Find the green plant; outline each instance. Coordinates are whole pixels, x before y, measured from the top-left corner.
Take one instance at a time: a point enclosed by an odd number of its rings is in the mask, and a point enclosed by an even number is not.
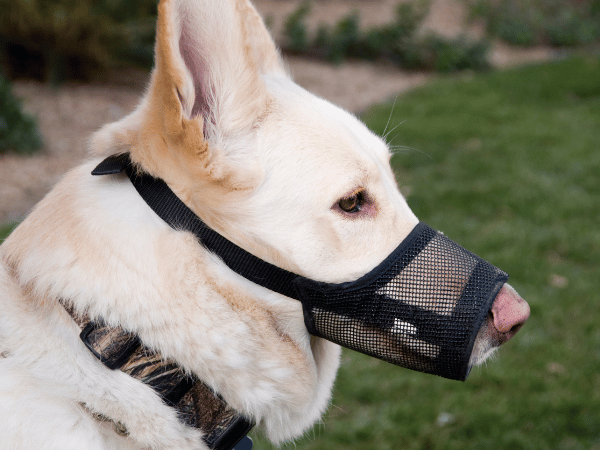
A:
[[[443,72],[467,69],[481,70],[489,66],[487,58],[488,45],[482,41],[473,42],[462,36],[456,39],[448,39],[437,35],[422,36],[418,33],[419,27],[428,13],[430,4],[429,0],[419,0],[412,2],[399,4],[396,9],[396,16],[390,23],[364,31],[361,30],[359,13],[355,11],[342,18],[332,26],[321,24],[312,40],[308,35],[305,21],[311,4],[304,3],[286,20],[283,50],[293,53],[300,53],[338,63],[347,58],[357,58],[371,60],[386,60],[397,64],[406,69],[416,69],[437,70]]]
[[[533,45],[538,42],[537,30],[531,17],[527,17],[526,13],[520,5],[515,3],[505,2],[502,8],[497,14],[498,16],[495,23],[492,23],[490,30],[508,43],[525,46]]]
[[[125,57],[146,64],[152,63],[152,48],[154,36],[156,0],[0,0],[0,42],[2,46],[2,60],[5,72],[10,76],[33,76],[57,83],[67,78],[85,78]]]
[[[414,35],[418,28],[429,12],[431,1],[429,0],[416,0],[418,1],[407,3],[401,3],[397,5],[395,21],[391,25],[393,36],[397,39],[407,38]]]
[[[551,45],[558,46],[573,46],[590,43],[600,36],[600,24],[596,21],[587,20],[582,17],[573,10],[564,10],[559,12],[556,16],[548,18],[545,27],[545,32],[547,40]],[[600,15],[596,16],[600,19]]]
[[[489,49],[488,44],[482,41],[473,42],[464,36],[460,36],[453,39],[440,38],[440,36],[430,35],[424,40],[423,47],[425,52],[430,56],[422,59],[425,61],[431,61],[432,68],[439,72],[444,73],[468,69],[477,70],[483,70],[489,67],[487,55]]]
[[[488,54],[489,46],[484,40],[474,41],[462,35],[455,38],[449,38],[434,34],[422,35],[418,33],[418,27],[427,15],[429,7],[429,2],[421,2],[416,4],[406,3],[398,5],[396,20],[387,29],[387,35],[393,39],[388,42],[388,48],[392,49],[390,59],[397,61],[403,68],[434,70],[440,72],[449,72],[467,69],[482,70],[489,68]]]
[[[310,11],[311,7],[310,1],[307,0],[299,5],[297,9],[289,16],[287,18],[284,25],[285,41],[284,46],[287,51],[294,53],[305,51],[308,46],[308,38],[307,34],[306,18]]]
[[[418,28],[428,13],[430,4],[429,0],[421,0],[416,2],[406,3],[400,3],[396,8],[395,19],[388,24],[380,27],[369,30],[365,36],[363,45],[371,55],[376,56],[386,55],[390,59],[399,61],[409,68],[413,66],[409,61],[419,60],[413,56],[419,53],[414,51],[421,41],[417,36],[417,32]],[[415,66],[419,65],[417,61]]]
[[[21,103],[12,93],[10,82],[5,77],[0,74],[0,153],[10,151],[21,153],[31,153],[41,148],[43,143],[34,118],[23,112]]]
[[[359,26],[359,16],[357,12],[354,12],[337,22],[331,35],[331,42],[328,57],[331,61],[338,62],[342,60],[346,57],[357,57],[361,56],[361,38]]]
[[[555,46],[573,46],[589,44],[600,40],[600,8],[598,0],[581,0],[575,1],[553,0],[502,0],[498,1],[482,0],[467,0],[472,16],[484,18],[489,34],[499,37],[510,44],[526,46],[541,44],[549,44]]]

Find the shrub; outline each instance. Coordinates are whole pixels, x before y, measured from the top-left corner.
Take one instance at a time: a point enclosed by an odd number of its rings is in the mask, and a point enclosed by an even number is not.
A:
[[[545,44],[556,46],[576,46],[600,41],[600,0],[503,0],[499,1],[481,0],[467,0],[471,7],[472,15],[481,17],[485,20],[488,32],[511,44],[526,46]]]
[[[42,140],[35,121],[32,117],[23,112],[20,101],[13,95],[9,81],[0,74],[0,153],[9,151],[13,151],[21,153],[32,153],[42,147]]]
[[[3,50],[3,65],[9,76],[31,76],[57,82],[67,78],[89,78],[97,70],[106,67],[124,57],[133,58],[144,64],[151,63],[156,11],[156,0],[0,0],[0,40]]]
[[[359,17],[357,12],[354,12],[338,21],[334,28],[332,35],[331,44],[328,56],[331,61],[338,62],[347,57],[360,57],[362,45],[359,26]]]
[[[441,72],[450,72],[468,69],[481,70],[488,68],[489,64],[487,59],[488,45],[482,41],[472,43],[465,36],[460,36],[454,39],[442,39],[438,36],[431,36],[428,42],[434,55],[435,70]]]
[[[310,1],[305,1],[289,16],[288,16],[284,25],[284,31],[286,38],[284,46],[288,52],[296,53],[306,51],[308,47],[308,42],[306,22],[306,17],[310,11]]]
[[[598,22],[586,20],[571,10],[564,10],[554,17],[549,18],[546,23],[545,28],[546,39],[551,45],[558,46],[573,46],[589,43],[600,37],[600,27]]]
[[[492,34],[496,34],[503,40],[509,43],[524,46],[529,46],[537,43],[536,34],[536,30],[532,25],[533,19],[526,16],[526,12],[516,5],[508,3],[506,3],[504,8],[499,12],[495,23],[492,24],[490,30]]]
[[[321,23],[313,40],[308,37],[305,20],[310,10],[310,3],[304,2],[286,21],[285,32],[286,36],[283,47],[285,51],[326,59],[333,62],[339,62],[346,58],[354,58],[391,61],[406,69],[418,69],[437,70],[445,72],[470,68],[478,70],[488,67],[487,54],[488,46],[483,42],[472,42],[463,37],[455,39],[449,39],[434,35],[422,36],[417,32],[429,9],[429,0],[420,0],[410,3],[402,3],[397,6],[395,19],[388,24],[365,31],[360,31],[359,16],[356,11],[339,20],[333,27]]]

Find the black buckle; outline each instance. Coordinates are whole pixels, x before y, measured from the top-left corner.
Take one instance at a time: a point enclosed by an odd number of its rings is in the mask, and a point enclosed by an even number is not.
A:
[[[132,334],[126,332],[119,328],[109,327],[90,321],[80,333],[80,338],[89,350],[107,367],[112,370],[118,369],[129,360],[133,353],[140,347],[141,343],[138,337]]]

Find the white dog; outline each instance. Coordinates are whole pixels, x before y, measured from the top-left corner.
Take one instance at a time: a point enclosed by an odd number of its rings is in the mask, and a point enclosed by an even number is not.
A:
[[[136,169],[162,179],[181,200],[209,226],[250,253],[281,268],[332,284],[356,279],[378,265],[418,223],[399,191],[389,164],[389,148],[352,115],[303,90],[292,81],[259,15],[247,0],[163,0],[159,7],[156,62],[149,87],[138,109],[120,121],[106,126],[92,136],[90,161],[68,173],[0,247],[0,449],[205,449],[200,430],[180,422],[177,413],[153,389],[122,371],[109,369],[81,343],[79,326],[72,318],[87,316],[138,335],[143,343],[217,391],[229,406],[262,427],[275,443],[298,436],[318,420],[327,407],[339,362],[340,347],[306,332],[301,303],[255,284],[236,274],[187,231],[172,229],[151,210],[124,174],[95,177],[89,174],[106,156],[128,152]],[[505,284],[478,336],[470,362],[480,364],[497,346],[511,337],[528,316],[528,305]],[[117,424],[126,432],[115,432]]]

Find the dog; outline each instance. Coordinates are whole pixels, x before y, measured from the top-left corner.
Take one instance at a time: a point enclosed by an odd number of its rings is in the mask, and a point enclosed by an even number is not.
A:
[[[120,121],[104,126],[90,138],[90,159],[67,174],[0,246],[0,449],[206,449],[202,431],[179,420],[178,413],[151,388],[122,371],[109,369],[82,343],[76,317],[88,317],[137,335],[141,342],[210,387],[235,411],[258,424],[275,444],[295,438],[319,420],[328,405],[340,358],[340,346],[307,333],[301,303],[256,284],[236,274],[188,231],[169,227],[144,201],[124,173],[95,177],[89,174],[108,156],[127,153],[135,170],[163,180],[173,193],[211,228],[247,252],[286,271],[333,284],[357,279],[379,264],[419,222],[400,193],[390,166],[389,147],[353,115],[304,90],[293,82],[259,14],[248,0],[162,0],[159,7],[154,67],[146,93],[136,109]],[[518,330],[530,313],[527,305],[510,286],[504,285],[478,334],[470,364],[479,364]],[[115,423],[127,431],[115,432]]]

